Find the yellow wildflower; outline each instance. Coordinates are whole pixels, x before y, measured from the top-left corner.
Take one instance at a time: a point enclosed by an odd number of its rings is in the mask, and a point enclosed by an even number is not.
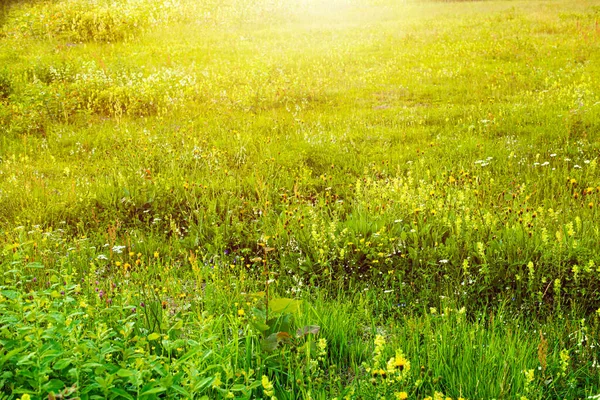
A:
[[[273,385],[269,380],[269,378],[265,375],[263,375],[261,381],[264,390],[264,394],[267,396],[274,396],[274,390]]]
[[[215,376],[215,378],[212,384],[212,387],[217,388],[221,386],[223,382],[222,383],[221,377],[221,373],[216,373]]]
[[[410,362],[406,359],[400,349],[396,351],[396,356],[391,358],[388,363],[388,370],[393,370],[406,371],[410,370]]]

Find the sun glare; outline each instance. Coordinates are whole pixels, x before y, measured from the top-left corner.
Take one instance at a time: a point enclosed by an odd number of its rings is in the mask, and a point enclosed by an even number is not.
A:
[[[288,10],[300,16],[305,16],[311,18],[324,18],[329,19],[338,16],[341,12],[350,7],[351,3],[349,0],[282,0],[282,5]]]

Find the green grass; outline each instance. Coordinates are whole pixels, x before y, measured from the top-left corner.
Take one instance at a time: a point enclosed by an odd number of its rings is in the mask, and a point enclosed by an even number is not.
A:
[[[583,398],[600,394],[598,347],[600,296],[598,133],[600,126],[600,6],[594,1],[399,2],[390,0],[330,1],[108,1],[58,0],[7,3],[0,11],[0,304],[0,398],[198,398],[359,399],[403,397],[416,398]],[[393,367],[400,357],[410,362],[410,369]]]

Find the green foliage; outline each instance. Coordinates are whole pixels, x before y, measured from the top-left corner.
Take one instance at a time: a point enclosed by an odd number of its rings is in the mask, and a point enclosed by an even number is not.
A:
[[[2,106],[6,114],[3,130],[7,135],[30,134],[46,136],[48,127],[54,121],[62,121],[68,123],[81,116],[94,115],[105,117],[121,118],[125,116],[163,116],[180,108],[184,99],[196,96],[199,90],[195,76],[178,69],[166,68],[151,73],[120,71],[112,73],[97,66],[95,62],[87,62],[80,65],[66,64],[45,67],[38,65],[26,71],[27,82],[14,96],[10,102]],[[12,92],[10,75],[5,74],[0,77],[1,97],[7,98]]]
[[[146,398],[403,398],[581,398],[598,395],[598,313],[600,290],[598,142],[594,135],[600,126],[598,6],[567,0],[545,4],[526,2],[401,2],[389,0],[226,1],[60,0],[10,3],[0,28],[0,353],[0,393],[15,397]],[[394,368],[399,359],[412,368]]]
[[[124,0],[114,1],[102,0],[88,1],[72,0],[48,1],[24,5],[20,7],[13,7],[8,24],[1,28],[4,35],[31,37],[42,39],[51,38],[56,38],[77,43],[88,42],[113,42],[131,39],[145,30],[157,25],[171,22],[179,17],[172,11],[183,11],[177,1],[150,2],[138,0]]]
[[[276,396],[280,398],[334,397],[369,398],[380,395],[423,399],[438,392],[452,398],[513,397],[544,398],[550,396],[576,398],[591,395],[598,386],[597,357],[599,314],[588,319],[558,318],[540,325],[502,307],[497,312],[483,313],[455,305],[448,299],[440,299],[436,307],[414,313],[398,302],[398,295],[378,287],[341,294],[334,300],[323,290],[312,290],[300,299],[272,297],[270,318],[265,317],[264,293],[247,294],[257,282],[240,272],[233,274],[230,266],[218,264],[195,268],[203,288],[196,292],[184,289],[167,266],[173,262],[167,254],[130,254],[114,245],[113,257],[133,261],[116,265],[110,277],[102,278],[102,257],[96,257],[92,271],[86,261],[91,253],[83,240],[77,249],[53,233],[37,247],[38,254],[48,255],[52,248],[58,257],[54,270],[39,262],[25,261],[26,248],[36,248],[35,242],[4,248],[0,294],[2,357],[0,361],[2,392],[9,395],[53,396],[151,398],[155,396],[213,398]],[[274,282],[272,292],[288,285]],[[305,323],[318,320],[321,327]],[[166,280],[155,278],[160,270]],[[487,385],[477,384],[485,378]]]

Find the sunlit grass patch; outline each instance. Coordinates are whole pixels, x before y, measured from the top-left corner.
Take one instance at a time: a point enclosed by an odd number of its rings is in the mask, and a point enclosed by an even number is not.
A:
[[[4,78],[4,100],[0,107],[3,112],[4,132],[8,134],[23,134],[46,135],[48,125],[55,121],[69,122],[82,116],[93,115],[112,118],[153,116],[176,112],[185,102],[200,96],[201,87],[194,74],[179,68],[165,68],[155,71],[147,71],[143,68],[137,71],[127,70],[110,71],[99,66],[94,61],[79,65],[65,64],[54,66],[37,66],[25,72],[26,79],[17,92],[13,91],[9,76]]]
[[[595,133],[600,126],[600,35],[595,4],[576,0],[439,2],[378,0],[249,0],[153,2],[147,0],[97,1],[11,2],[0,37],[0,348],[0,393],[17,398],[219,398],[336,399],[583,398],[598,394],[598,337],[600,297],[599,151]]]
[[[115,1],[99,0],[91,1],[69,0],[45,1],[25,4],[19,7],[12,7],[6,24],[2,28],[2,34],[8,36],[34,37],[40,39],[59,39],[76,43],[87,42],[114,42],[133,38],[151,27],[167,23],[182,17],[181,3],[174,1],[150,2],[142,0],[125,0]]]

